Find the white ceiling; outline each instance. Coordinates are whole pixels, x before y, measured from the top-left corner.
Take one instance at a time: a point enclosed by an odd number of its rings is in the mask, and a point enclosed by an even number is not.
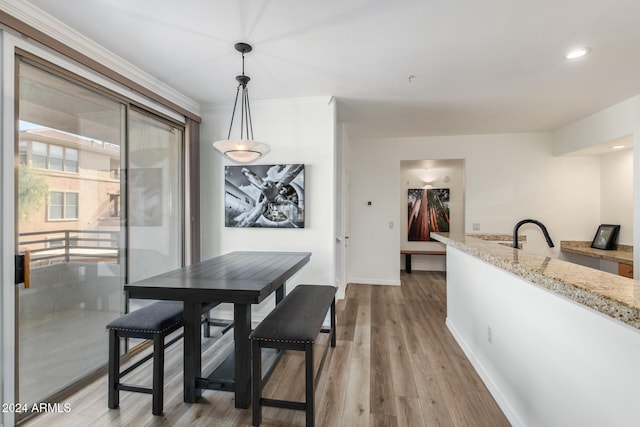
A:
[[[339,98],[339,119],[346,123],[350,137],[381,137],[535,131],[549,131],[640,93],[640,0],[322,0],[31,0],[32,4],[203,105],[231,101],[235,93],[235,75],[241,72],[241,58],[232,45],[240,40],[251,43],[255,50],[246,56],[246,72],[252,79],[249,85],[251,100],[329,95]],[[584,44],[593,50],[586,58],[569,62],[562,57],[566,50]]]

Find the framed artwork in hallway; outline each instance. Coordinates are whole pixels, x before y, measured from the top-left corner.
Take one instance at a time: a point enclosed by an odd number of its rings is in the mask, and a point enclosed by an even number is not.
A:
[[[450,198],[450,189],[408,189],[408,241],[430,241],[429,232],[449,232],[450,222],[449,202]]]

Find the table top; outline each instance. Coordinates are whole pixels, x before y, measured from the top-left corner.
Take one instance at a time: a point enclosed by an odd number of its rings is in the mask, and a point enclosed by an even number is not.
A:
[[[195,302],[207,302],[211,301],[258,304],[279,287],[309,261],[311,252],[284,252],[236,251],[129,284],[124,287],[130,298],[177,300]]]

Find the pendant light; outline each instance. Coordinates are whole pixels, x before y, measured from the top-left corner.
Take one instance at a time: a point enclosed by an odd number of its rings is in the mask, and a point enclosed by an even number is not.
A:
[[[227,139],[214,142],[213,146],[227,157],[234,161],[242,163],[252,162],[267,153],[270,149],[269,145],[253,140],[253,133],[251,116],[247,85],[251,78],[244,74],[244,54],[252,51],[252,46],[246,43],[236,43],[234,48],[242,54],[242,74],[235,77],[239,84],[238,85]],[[239,96],[241,100],[240,111],[240,135],[239,139],[232,139],[231,134]]]

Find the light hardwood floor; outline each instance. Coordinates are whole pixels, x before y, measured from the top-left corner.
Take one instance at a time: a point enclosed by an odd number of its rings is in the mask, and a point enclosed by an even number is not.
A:
[[[349,284],[345,297],[337,303],[338,344],[336,348],[329,351],[316,392],[316,426],[509,426],[508,422],[445,326],[446,309],[445,278],[443,273],[415,271],[411,274],[402,273],[400,287]],[[120,409],[108,410],[106,377],[102,377],[65,401],[70,404],[71,412],[43,414],[22,424],[33,426],[251,426],[251,411],[235,409],[232,393],[204,391],[201,399],[195,405],[182,402],[182,343],[167,349],[164,416],[151,416],[151,395],[121,392]],[[304,397],[302,352],[289,352],[281,360],[265,390],[265,395],[288,399]],[[304,412],[264,407],[262,426],[304,426]],[[228,333],[214,345],[206,341],[203,359],[214,363],[233,347]],[[150,377],[150,367],[143,367],[131,374],[131,382]]]

